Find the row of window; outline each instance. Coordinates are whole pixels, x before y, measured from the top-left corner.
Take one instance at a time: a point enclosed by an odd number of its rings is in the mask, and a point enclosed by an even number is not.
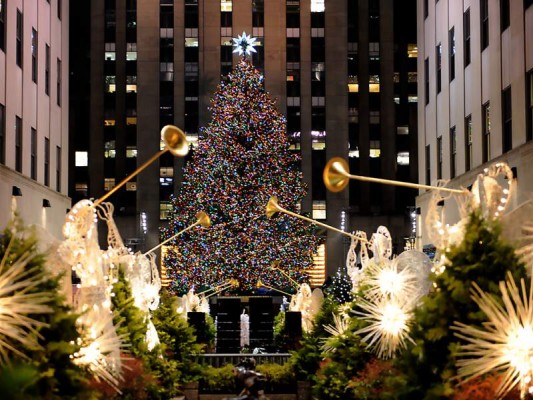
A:
[[[23,15],[21,11],[17,9],[15,45],[15,60],[18,67],[23,68]],[[38,79],[38,31],[32,26],[31,37],[31,71],[32,81],[37,83]],[[44,88],[45,94],[50,95],[50,81],[51,59],[50,45],[46,42],[45,47],[45,63],[44,67],[45,77]],[[5,0],[0,0],[0,49],[5,52],[5,31],[7,27],[5,23],[5,15],[6,11],[5,4]],[[61,107],[62,73],[62,64],[61,59],[57,58],[56,65],[57,71],[56,94],[57,105]],[[61,1],[58,0],[58,17],[60,18]]]
[[[23,123],[21,117],[16,116],[14,129],[15,145],[15,170],[23,174]],[[38,152],[37,154],[38,139],[37,130],[31,126],[30,131],[30,175],[31,179],[37,180],[38,162]],[[5,106],[0,104],[0,163],[5,164],[6,140],[6,129]],[[43,160],[44,186],[50,186],[50,138],[44,137],[44,155]],[[60,146],[56,146],[56,190],[61,192],[61,160],[62,154]]]

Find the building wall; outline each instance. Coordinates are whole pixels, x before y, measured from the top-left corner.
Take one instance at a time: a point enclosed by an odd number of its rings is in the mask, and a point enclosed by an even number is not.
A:
[[[418,87],[420,95],[418,118],[420,132],[419,151],[419,182],[434,182],[438,179],[451,179],[450,187],[469,187],[488,164],[498,161],[505,161],[517,170],[517,183],[515,197],[511,209],[529,198],[533,185],[529,170],[532,162],[531,155],[533,148],[531,125],[531,73],[533,69],[533,7],[527,6],[527,2],[510,1],[509,26],[503,29],[500,1],[488,0],[488,45],[483,49],[481,13],[483,2],[475,1],[458,2],[442,0],[438,2],[418,1],[418,41],[419,47],[418,70],[419,78]],[[505,134],[503,91],[510,86],[511,92],[512,141],[506,145]],[[455,27],[455,78],[450,80],[450,42],[449,31]],[[466,47],[464,23],[464,15],[470,10],[470,64],[465,57]],[[437,55],[436,46],[442,44],[441,92],[437,94]],[[421,221],[425,219],[430,193],[421,193],[417,200],[417,205],[421,210]],[[467,126],[465,119],[471,115],[472,129],[471,164],[469,160]],[[456,128],[456,167],[453,175],[452,137],[450,130]],[[438,137],[442,137],[442,175],[438,177]],[[420,234],[420,245],[429,244],[422,225]],[[424,65],[425,59],[429,59],[429,77],[427,77]],[[429,82],[429,95],[426,101],[425,88],[426,78]],[[490,107],[489,119],[483,109],[487,103]],[[452,211],[448,222],[453,223],[457,216]],[[426,145],[430,148],[430,158],[426,160]],[[426,18],[423,10],[427,5],[428,9]]]
[[[0,52],[0,104],[5,107],[4,121],[0,128],[3,132],[3,153],[0,160],[0,175],[2,184],[0,191],[0,207],[6,211],[15,208],[25,224],[44,225],[55,236],[59,238],[66,211],[71,205],[68,195],[68,82],[69,60],[68,56],[69,10],[67,1],[50,0],[28,1],[2,1],[5,29],[5,47]],[[17,66],[17,10],[22,13],[21,64]],[[17,141],[15,132],[16,116],[21,119],[21,139],[20,162],[17,164]],[[1,213],[0,228],[4,228],[11,218],[12,212]],[[33,41],[36,45],[36,76],[32,76]],[[12,198],[12,186],[20,187],[22,193],[21,197]],[[49,140],[49,160],[45,161],[45,138]],[[50,50],[50,68],[46,68],[46,44]],[[49,93],[45,91],[46,69],[49,73]],[[51,208],[43,208],[43,199],[49,200]],[[32,129],[36,130],[36,136],[32,135]],[[36,140],[32,150],[33,136]],[[36,41],[33,31],[37,32]]]

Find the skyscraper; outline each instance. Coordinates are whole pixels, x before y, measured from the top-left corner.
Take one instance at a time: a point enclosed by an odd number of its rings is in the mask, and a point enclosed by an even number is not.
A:
[[[531,0],[517,1],[490,1],[486,0],[457,2],[446,0],[436,2],[418,0],[418,37],[419,49],[418,68],[421,78],[418,83],[420,96],[418,119],[420,132],[419,149],[419,181],[430,184],[438,179],[451,180],[449,187],[469,187],[488,165],[500,161],[506,162],[513,168],[517,183],[513,188],[511,210],[529,199],[533,185],[533,127],[533,9]],[[423,220],[426,216],[430,193],[423,193],[416,199]],[[453,223],[458,217],[452,206],[447,208],[447,222]],[[430,245],[424,226],[420,224],[421,244]]]
[[[73,87],[86,84],[88,95],[72,115],[83,115],[73,137],[73,155],[88,156],[89,166],[72,165],[71,193],[74,199],[100,196],[160,149],[159,130],[165,124],[174,124],[184,129],[193,147],[201,137],[201,127],[209,121],[208,102],[222,76],[228,73],[239,58],[232,53],[232,38],[245,31],[260,42],[252,62],[265,75],[265,86],[287,118],[287,132],[293,151],[302,153],[301,169],[309,191],[301,206],[301,211],[338,228],[374,232],[379,224],[390,227],[396,245],[403,247],[403,237],[410,235],[408,206],[414,206],[414,191],[352,182],[349,189],[339,194],[328,193],[322,182],[322,171],[327,160],[336,155],[349,159],[352,173],[404,180],[416,180],[416,142],[416,14],[414,1],[396,2],[389,0],[269,0],[161,0],[157,2],[126,0],[93,0],[85,11],[73,13],[72,25],[90,33],[90,52],[73,67]],[[178,192],[184,160],[165,155],[111,198],[120,229],[129,244],[148,249],[158,242],[158,226],[165,223],[170,194]],[[328,270],[330,274],[345,263],[346,239],[338,233],[322,232],[326,248]],[[81,36],[78,48],[72,53],[83,51]]]
[[[0,0],[0,208],[0,228],[4,228],[15,212],[19,214],[25,224],[36,224],[44,226],[59,239],[66,211],[71,203],[67,195],[68,111],[68,43],[69,11],[68,2],[57,0],[40,0],[32,2],[17,2]]]

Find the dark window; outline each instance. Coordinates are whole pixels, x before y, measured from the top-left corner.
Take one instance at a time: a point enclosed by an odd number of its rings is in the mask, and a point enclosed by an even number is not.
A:
[[[465,171],[469,171],[472,167],[473,158],[472,139],[472,118],[469,114],[465,119]]]
[[[232,27],[232,12],[221,12],[221,27]]]
[[[440,137],[437,137],[437,179],[442,179],[442,171],[443,157],[442,140],[442,136],[438,136]]]
[[[450,130],[450,177],[453,178],[456,176],[456,163],[457,149],[456,132],[456,128],[454,125]]]
[[[17,172],[22,172],[22,119],[16,115],[15,130],[15,168]]]
[[[5,106],[1,104],[0,105],[0,162],[1,164],[5,164],[5,145],[6,137],[5,132],[6,128],[5,119]]]
[[[50,65],[51,61],[50,54],[50,46],[46,43],[45,50],[45,94],[49,95],[50,89]]]
[[[30,158],[31,163],[30,166],[31,178],[35,180],[37,179],[37,133],[36,129],[32,127],[31,130],[31,160]]]
[[[429,73],[429,58],[426,58],[424,62],[424,69],[425,93],[424,91],[425,99],[425,105],[429,104],[429,92],[430,88]]]
[[[500,0],[500,16],[501,30],[502,32],[507,28],[510,26],[510,4],[509,0]]]
[[[439,43],[436,47],[436,88],[437,94],[441,92],[442,83],[441,82],[442,59],[442,45]]]
[[[426,145],[425,152],[425,169],[426,175],[425,177],[426,185],[430,185],[431,183],[431,158],[430,160],[431,154],[430,149],[430,145]]]
[[[45,138],[44,155],[44,182],[45,186],[49,186],[50,184],[50,142],[49,138]]]
[[[532,5],[533,5],[533,0],[524,0],[524,9],[526,9]]]
[[[465,67],[469,65],[471,60],[471,39],[470,34],[471,36],[470,27],[470,9],[467,9],[463,16],[463,24],[464,46],[464,65]]]
[[[16,64],[20,67],[22,68],[22,58],[23,56],[22,51],[23,31],[23,20],[22,13],[21,11],[17,9],[16,33]]]
[[[61,103],[62,99],[61,97],[62,87],[62,63],[60,59],[58,57],[57,62],[57,105],[61,107]]]
[[[511,90],[510,86],[502,91],[502,97],[502,145],[504,154],[512,149],[512,107]]]
[[[5,47],[6,27],[6,13],[7,1],[5,0],[0,0],[0,50],[5,51]]]
[[[454,80],[455,76],[455,55],[456,51],[455,38],[455,32],[454,27],[452,27],[449,32],[449,77],[450,81]]]
[[[526,140],[533,140],[533,70],[528,72],[526,79],[526,97],[527,95],[526,104],[527,109],[526,112]]]
[[[61,147],[57,146],[56,147],[56,191],[60,192],[61,190],[61,156],[62,152],[61,151]]]
[[[57,16],[61,21],[62,15],[62,0],[57,0]]]
[[[491,132],[490,109],[490,103],[488,102],[482,106],[482,112],[482,162],[488,162],[491,158],[491,151],[490,146],[491,148],[490,137]]]
[[[480,0],[480,13],[481,35],[481,50],[483,51],[489,44],[489,21],[488,4],[488,0]]]
[[[33,27],[32,30],[32,38],[31,36],[32,44],[31,50],[32,58],[32,78],[33,82],[37,82],[38,66],[38,39],[37,32]]]
[[[424,0],[423,2],[423,6],[424,18],[427,18],[429,13],[428,7],[429,8],[428,0]]]

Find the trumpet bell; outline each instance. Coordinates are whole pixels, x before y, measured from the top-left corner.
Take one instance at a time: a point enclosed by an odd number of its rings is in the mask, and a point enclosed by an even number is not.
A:
[[[170,152],[176,156],[180,156],[182,157],[188,154],[189,148],[185,133],[179,128],[175,126],[171,125],[167,125],[162,128],[161,133],[162,138],[167,148]]]
[[[348,184],[349,180],[349,167],[347,162],[345,159],[338,157],[334,157],[328,161],[324,169],[323,174],[323,179],[324,183],[328,190],[332,192],[339,192],[343,190]]]
[[[279,211],[279,207],[276,196],[272,196],[269,200],[266,207],[266,214],[267,218],[271,218],[275,213]]]
[[[270,267],[272,270],[276,270],[279,266],[280,262],[277,260],[272,262]]]
[[[198,222],[202,227],[207,228],[211,226],[211,222],[210,218],[208,214],[202,211],[199,211],[196,216],[197,220],[197,224]]]

